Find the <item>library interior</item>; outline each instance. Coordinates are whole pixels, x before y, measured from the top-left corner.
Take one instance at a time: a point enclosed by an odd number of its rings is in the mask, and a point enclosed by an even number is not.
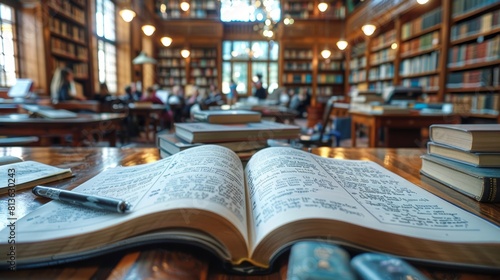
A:
[[[39,0],[0,0],[0,169],[7,177],[0,190],[0,214],[0,278],[66,277],[73,273],[81,278],[280,279],[373,279],[373,273],[401,273],[413,279],[494,279],[500,272],[500,79],[500,0]],[[216,224],[239,232],[248,252],[237,258],[235,241],[228,241],[226,228],[215,229]],[[391,258],[393,268],[371,267],[388,260],[363,259],[368,253]],[[118,202],[124,213],[111,213],[98,205]],[[238,227],[238,200],[242,205],[245,228]],[[158,222],[152,219],[157,213],[170,217],[176,222]],[[380,236],[379,242],[363,237],[369,233]],[[355,212],[368,220],[347,219]],[[204,225],[194,222],[218,215]],[[87,195],[66,201],[78,191]],[[42,184],[51,190],[34,192]],[[77,232],[69,222],[82,225]],[[270,249],[266,258],[257,254]],[[48,228],[64,228],[56,234]],[[58,219],[44,209],[59,213]],[[335,210],[339,217],[324,214]],[[362,165],[367,160],[378,167]]]

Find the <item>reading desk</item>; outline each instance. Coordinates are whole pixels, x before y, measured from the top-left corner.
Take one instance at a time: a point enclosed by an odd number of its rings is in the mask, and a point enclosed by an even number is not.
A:
[[[433,124],[456,124],[460,123],[460,117],[456,115],[430,114],[420,114],[419,112],[403,113],[370,113],[366,112],[350,111],[349,114],[351,117],[351,138],[352,146],[356,148],[357,134],[357,129],[361,126],[367,127],[369,140],[368,147],[377,147],[381,146],[379,142],[381,138],[381,129],[383,129],[384,137],[382,146],[387,147],[420,147],[422,142],[421,131]]]
[[[287,254],[278,260],[276,268],[273,273],[262,276],[242,276],[226,274],[214,259],[198,249],[166,244],[161,246],[130,249],[126,251],[110,254],[92,259],[52,267],[24,270],[18,270],[14,272],[0,271],[0,278],[5,279],[17,278],[22,279],[45,279],[64,278],[93,279],[220,279],[286,279],[287,263]],[[70,190],[109,167],[137,165],[161,159],[157,148],[71,148],[63,147],[55,148],[37,147],[25,148],[0,148],[0,155],[22,156],[26,160],[33,160],[64,168],[71,168],[76,176],[50,185]],[[421,161],[419,157],[426,150],[418,149],[358,148],[316,148],[311,152],[327,157],[372,160],[427,190],[455,204],[500,226],[500,204],[482,204],[450,189],[422,181],[419,172]],[[443,268],[419,267],[431,279],[495,279],[494,275],[467,272]],[[48,201],[34,196],[29,188],[16,192],[15,200],[17,217],[22,217]],[[8,223],[7,211],[0,211],[0,227],[5,227]],[[3,194],[0,198],[1,210],[6,208],[8,197]]]
[[[72,146],[81,146],[84,139],[90,139],[96,136],[102,141],[105,135],[112,147],[116,146],[116,133],[119,129],[121,125],[121,121],[125,118],[125,114],[111,113],[102,113],[100,114],[80,114],[75,118],[54,119],[42,118],[29,118],[26,114],[8,115],[0,117],[0,135],[5,136],[37,136],[42,138],[49,136],[61,136],[72,135]],[[51,143],[42,141],[41,145],[50,145]]]

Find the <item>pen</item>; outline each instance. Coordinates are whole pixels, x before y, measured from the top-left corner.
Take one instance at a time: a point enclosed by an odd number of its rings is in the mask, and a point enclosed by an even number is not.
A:
[[[84,194],[60,189],[42,186],[35,186],[32,190],[33,193],[38,196],[70,203],[72,204],[84,206],[95,209],[116,212],[120,213],[124,213],[130,209],[130,204],[123,200],[100,196]]]

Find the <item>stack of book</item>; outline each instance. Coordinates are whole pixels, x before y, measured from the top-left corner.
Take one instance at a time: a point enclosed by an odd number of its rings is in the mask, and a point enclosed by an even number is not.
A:
[[[481,202],[500,202],[500,190],[498,189],[500,185],[500,124],[459,124],[457,125],[434,125],[430,126],[429,133],[430,141],[428,144],[427,154],[422,156],[422,163],[421,174],[475,199]]]
[[[273,139],[297,139],[300,134],[300,126],[265,121],[261,120],[261,114],[253,111],[239,110],[208,110],[197,112],[193,117],[199,122],[185,123],[175,123],[175,133],[158,133],[157,138],[157,146],[160,150],[160,154],[162,158],[172,155],[186,149],[206,144],[217,144],[228,148],[234,151],[239,155],[241,159],[250,158],[256,151],[268,146],[266,140]]]

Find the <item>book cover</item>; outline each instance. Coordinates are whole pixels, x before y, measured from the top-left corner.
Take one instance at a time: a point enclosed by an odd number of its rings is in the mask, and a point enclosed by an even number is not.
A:
[[[76,259],[80,260],[122,249],[146,244],[185,243],[209,249],[234,270],[249,273],[266,271],[295,242],[306,239],[315,238],[357,250],[376,251],[433,264],[454,265],[461,268],[488,268],[500,271],[500,228],[430,193],[371,161],[324,158],[301,150],[281,147],[266,148],[256,153],[244,167],[237,155],[228,149],[217,145],[206,145],[188,149],[158,161],[141,165],[110,168],[75,188],[74,191],[94,195],[103,195],[126,200],[132,205],[129,213],[123,214],[101,211],[56,201],[50,201],[16,221],[16,268],[40,266],[62,263]],[[0,251],[8,252],[11,245],[7,243],[10,228],[6,227],[0,230]],[[6,267],[8,254],[0,257],[0,267]]]
[[[481,202],[500,202],[500,168],[480,168],[471,166],[466,164],[451,160],[426,154],[422,156],[422,164],[421,173],[456,190]]]
[[[259,122],[261,121],[261,113],[259,112],[247,110],[205,110],[201,111],[198,111],[193,114],[194,119],[198,121],[219,124],[231,124]]]
[[[256,123],[238,124],[229,124],[193,123],[175,123],[175,132],[178,137],[190,143],[217,143],[224,142],[247,141],[260,141],[270,139],[294,139],[299,137],[300,131],[300,126],[279,123],[266,121]]]
[[[496,153],[478,152],[471,152],[455,148],[445,145],[432,142],[428,142],[427,149],[428,153],[432,155],[443,157],[452,160],[454,160],[477,167],[500,167],[500,152]]]
[[[479,152],[500,152],[500,124],[436,124],[429,127],[429,136],[431,141],[468,151]]]

